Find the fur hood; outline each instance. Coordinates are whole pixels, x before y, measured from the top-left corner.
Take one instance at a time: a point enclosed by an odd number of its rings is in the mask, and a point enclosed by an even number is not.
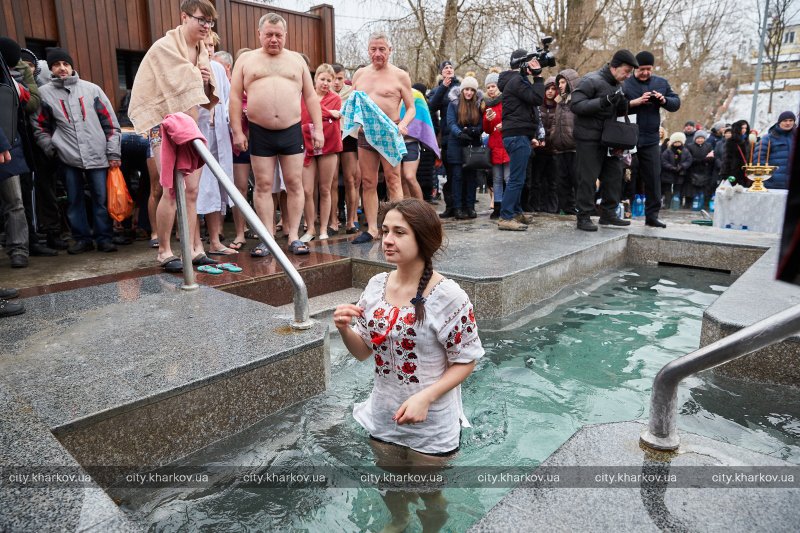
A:
[[[451,102],[457,102],[460,96],[462,88],[458,85],[449,90],[448,97]],[[478,103],[482,102],[484,98],[483,92],[479,88],[476,93],[476,99]]]

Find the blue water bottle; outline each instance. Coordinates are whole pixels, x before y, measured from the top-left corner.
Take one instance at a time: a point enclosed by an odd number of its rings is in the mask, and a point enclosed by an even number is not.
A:
[[[644,202],[641,194],[635,195],[634,203],[632,211],[633,218],[641,218],[644,214]]]
[[[712,195],[712,196],[709,203],[709,210],[712,214],[714,211],[715,199],[715,195]]]
[[[670,209],[675,210],[676,210],[680,209],[681,205],[681,201],[680,196],[679,194],[675,194],[672,198]]]
[[[692,211],[699,211],[701,208],[700,199],[700,195],[696,193],[693,197],[692,204]]]

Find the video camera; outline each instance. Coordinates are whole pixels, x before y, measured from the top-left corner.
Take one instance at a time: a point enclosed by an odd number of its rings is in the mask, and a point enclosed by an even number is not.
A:
[[[547,36],[542,39],[541,47],[537,47],[536,51],[522,57],[514,58],[510,65],[512,69],[520,69],[520,72],[524,75],[529,74],[527,64],[530,60],[535,59],[537,60],[542,68],[553,67],[556,65],[556,60],[554,55],[549,50],[549,46],[554,41],[553,37]]]

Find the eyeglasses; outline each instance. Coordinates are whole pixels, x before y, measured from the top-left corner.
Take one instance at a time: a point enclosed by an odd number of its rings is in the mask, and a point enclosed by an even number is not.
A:
[[[199,25],[203,27],[214,28],[215,26],[215,22],[214,20],[210,20],[192,15],[187,15],[196,20],[197,20]]]

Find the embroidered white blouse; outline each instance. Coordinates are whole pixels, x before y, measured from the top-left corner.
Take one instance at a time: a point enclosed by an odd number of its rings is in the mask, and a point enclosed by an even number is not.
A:
[[[388,272],[372,277],[357,304],[366,311],[351,328],[373,349],[375,378],[373,389],[367,401],[354,405],[354,417],[370,434],[378,439],[402,445],[423,453],[444,453],[458,448],[461,426],[470,427],[464,416],[459,385],[430,405],[426,422],[410,425],[399,425],[391,418],[405,400],[439,380],[449,366],[454,363],[469,363],[483,356],[484,352],[478,333],[472,305],[466,293],[453,281],[445,278],[434,286],[424,304],[426,313],[424,323],[416,324],[414,305],[397,308],[388,303],[385,296]]]

